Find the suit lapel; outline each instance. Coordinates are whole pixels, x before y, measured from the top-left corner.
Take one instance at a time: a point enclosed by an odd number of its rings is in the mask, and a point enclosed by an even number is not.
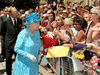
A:
[[[14,26],[13,21],[12,23],[11,17],[9,17],[9,21],[10,25]]]
[[[18,17],[17,20],[17,27],[21,27],[21,21]]]
[[[15,26],[13,23],[11,17],[9,17],[10,19],[10,23],[12,26],[12,27],[16,28],[18,25],[18,18]]]
[[[7,15],[4,15],[3,18],[4,21],[7,17]]]

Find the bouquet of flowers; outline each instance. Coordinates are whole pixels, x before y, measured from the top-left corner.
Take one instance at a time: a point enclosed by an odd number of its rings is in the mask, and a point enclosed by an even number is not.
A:
[[[42,52],[44,56],[45,52],[45,49],[51,46],[56,45],[57,45],[57,40],[52,38],[53,37],[45,36],[47,35],[42,35],[43,47],[43,52]]]

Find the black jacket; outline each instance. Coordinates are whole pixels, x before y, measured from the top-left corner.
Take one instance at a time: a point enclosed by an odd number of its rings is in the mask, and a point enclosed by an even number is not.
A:
[[[14,49],[14,48],[16,41],[18,33],[21,31],[22,21],[21,19],[17,18],[17,22],[16,26],[14,25],[13,24],[13,23],[10,17],[6,19],[5,19],[2,24],[1,27],[1,35],[6,38],[4,38],[5,40],[5,48],[8,49]]]
[[[0,36],[1,34],[1,27],[2,23],[6,18],[7,20],[7,15],[3,15],[5,16],[0,16]]]

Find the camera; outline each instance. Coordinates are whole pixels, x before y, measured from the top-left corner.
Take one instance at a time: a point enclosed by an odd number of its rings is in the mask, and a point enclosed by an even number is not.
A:
[[[60,0],[61,3],[63,0]]]
[[[61,11],[61,9],[58,9],[58,11]]]
[[[77,4],[77,2],[73,2],[76,4]]]
[[[50,19],[50,16],[48,16],[47,19]]]
[[[68,1],[67,1],[67,3],[72,3]]]

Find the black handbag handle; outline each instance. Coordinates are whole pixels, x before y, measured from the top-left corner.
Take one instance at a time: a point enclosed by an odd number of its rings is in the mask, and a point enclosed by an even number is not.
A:
[[[86,44],[87,39],[87,35],[91,25],[92,25],[93,21],[92,20],[88,28],[86,33],[85,44]]]

